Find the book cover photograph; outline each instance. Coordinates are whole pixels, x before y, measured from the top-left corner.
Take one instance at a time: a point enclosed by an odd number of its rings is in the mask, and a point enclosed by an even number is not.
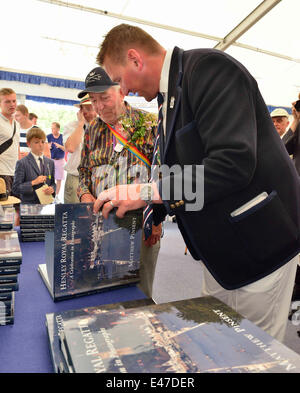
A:
[[[117,218],[115,213],[111,213],[108,219],[104,220],[101,214],[93,214],[93,203],[84,203],[80,204],[61,204],[55,205],[55,226],[53,232],[46,232],[45,242],[46,252],[46,264],[39,266],[39,271],[54,300],[61,300],[66,298],[95,292],[116,286],[128,285],[139,281],[139,269],[140,251],[142,231],[142,212],[130,212],[122,219]]]
[[[22,254],[18,237],[17,231],[0,231],[0,267],[6,265],[17,265],[21,264],[22,258]]]
[[[54,219],[55,209],[55,204],[44,205],[36,204],[25,204],[21,203],[20,206],[20,218],[25,220],[35,218],[35,219],[42,218]]]
[[[50,353],[54,371],[56,373],[68,373],[69,371],[68,366],[61,351],[60,343],[59,338],[59,334],[63,329],[63,319],[66,317],[83,316],[89,315],[91,309],[100,309],[104,310],[121,309],[131,308],[144,306],[149,305],[154,303],[152,299],[146,298],[148,299],[143,299],[121,302],[123,303],[107,304],[97,307],[85,308],[74,311],[74,310],[48,314],[46,314],[46,325],[48,337]]]
[[[106,310],[101,307],[87,308],[84,314],[75,310],[61,315],[61,328],[59,332],[61,352],[69,372],[84,373],[195,373],[201,372],[212,373],[228,372],[235,373],[279,372],[284,373],[300,373],[300,356],[276,340],[226,305],[213,297],[198,298],[126,309],[118,308]]]
[[[15,215],[15,211],[14,207],[7,206],[3,206],[1,210],[0,208],[0,231],[13,230],[14,226]]]

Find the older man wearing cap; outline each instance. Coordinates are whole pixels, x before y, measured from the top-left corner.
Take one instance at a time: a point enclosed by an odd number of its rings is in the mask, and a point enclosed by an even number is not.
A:
[[[281,108],[276,108],[276,109],[272,111],[270,116],[271,116],[273,123],[280,137],[282,137],[285,133],[289,124],[289,115],[287,111],[285,109]]]
[[[69,122],[64,128],[63,138],[66,151],[68,152],[67,161],[64,168],[67,174],[64,191],[64,203],[80,203],[77,194],[77,190],[79,183],[79,174],[77,169],[79,165],[84,133],[89,124],[97,115],[91,103],[88,95],[86,95],[80,100],[79,104],[75,104],[74,106],[80,109],[77,113],[77,121]]]
[[[134,182],[148,181],[152,159],[157,121],[156,116],[132,107],[126,102],[118,84],[111,81],[103,68],[97,67],[88,74],[85,81],[86,89],[78,94],[79,99],[88,93],[92,104],[99,117],[95,118],[85,133],[79,168],[79,185],[78,192],[81,202],[94,202],[101,191],[109,187],[111,181],[117,184],[126,184]],[[156,263],[160,245],[161,225],[152,226],[152,233],[147,240],[142,242],[141,250],[140,287],[148,297],[152,297],[152,288]],[[132,173],[131,168],[141,168],[140,177]],[[128,129],[125,124],[129,125]],[[130,139],[130,147],[128,143]]]

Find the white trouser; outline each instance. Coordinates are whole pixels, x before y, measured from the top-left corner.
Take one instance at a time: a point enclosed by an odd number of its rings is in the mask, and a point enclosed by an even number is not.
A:
[[[246,318],[264,330],[279,341],[283,341],[284,339],[288,316],[295,279],[297,264],[299,258],[298,255],[286,264],[269,275],[253,283],[234,290],[226,290],[218,284],[203,264],[203,279],[202,296],[210,295],[216,297]]]

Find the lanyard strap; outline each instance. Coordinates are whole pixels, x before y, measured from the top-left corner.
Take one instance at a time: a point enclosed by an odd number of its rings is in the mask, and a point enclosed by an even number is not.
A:
[[[108,124],[106,123],[109,129],[121,144],[126,147],[129,151],[142,161],[147,167],[151,168],[151,163],[149,159],[141,152],[138,150],[136,146],[127,141],[128,140],[124,137],[117,131]]]

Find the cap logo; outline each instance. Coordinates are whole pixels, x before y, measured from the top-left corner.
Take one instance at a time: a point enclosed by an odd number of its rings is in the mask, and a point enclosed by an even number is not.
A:
[[[87,83],[95,81],[97,81],[101,80],[102,76],[101,74],[95,74],[95,72],[93,72],[89,74],[86,81]]]

